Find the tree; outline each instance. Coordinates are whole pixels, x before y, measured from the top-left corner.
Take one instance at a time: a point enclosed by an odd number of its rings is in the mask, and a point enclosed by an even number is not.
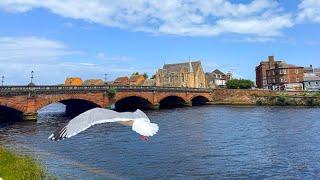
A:
[[[250,89],[252,88],[254,84],[251,80],[239,79],[231,79],[233,80],[229,80],[226,84],[226,87],[229,89]]]
[[[152,75],[151,79],[155,79],[156,77],[156,75]]]
[[[139,72],[134,72],[134,74],[133,72],[131,76],[135,76],[139,75]]]
[[[149,79],[147,78],[149,77],[147,73],[144,73],[143,75],[145,79]]]

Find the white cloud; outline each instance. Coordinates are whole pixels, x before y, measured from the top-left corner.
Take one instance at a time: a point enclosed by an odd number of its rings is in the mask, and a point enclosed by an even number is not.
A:
[[[318,0],[303,0],[299,5],[299,9],[300,11],[298,15],[298,21],[303,22],[301,21],[307,20],[311,22],[313,22],[320,23],[320,1]]]
[[[249,3],[232,3],[227,0],[139,0],[132,1],[126,0],[115,0],[106,2],[102,0],[67,0],[63,1],[49,0],[1,0],[0,6],[3,10],[16,13],[29,11],[35,8],[45,8],[56,14],[67,18],[80,19],[112,27],[124,28],[136,31],[142,31],[146,32],[193,36],[215,36],[224,33],[249,34],[260,36],[277,36],[281,34],[281,30],[292,26],[292,16],[281,11],[281,7],[276,1],[264,0],[254,0]]]
[[[58,41],[49,40],[45,38],[33,37],[0,37],[0,62],[23,62],[27,63],[34,62],[40,62],[45,63],[45,62],[54,60],[62,56],[80,54],[83,52],[69,50],[67,46],[62,43]]]
[[[98,52],[96,56],[97,58],[97,59],[105,61],[109,61],[110,62],[112,61],[113,63],[120,62],[126,62],[135,60],[134,58],[126,56],[108,56],[104,53],[103,52],[99,52],[99,54]]]
[[[132,61],[134,59],[126,56],[107,56],[103,53],[100,53],[91,55],[85,52],[71,49],[65,44],[63,42],[51,40],[46,38],[32,37],[0,37],[0,76],[5,75],[5,84],[28,84],[31,70],[35,71],[35,84],[56,84],[63,83],[65,78],[71,76],[78,76],[84,79],[97,78],[103,78],[105,73],[110,73],[110,78],[114,78],[120,75],[130,74],[135,71],[140,70],[140,71],[145,70],[144,67],[138,67],[136,63]],[[104,61],[97,61],[97,57],[102,57]],[[126,63],[126,67],[123,67],[124,60]],[[90,59],[88,60],[82,60],[84,59]]]

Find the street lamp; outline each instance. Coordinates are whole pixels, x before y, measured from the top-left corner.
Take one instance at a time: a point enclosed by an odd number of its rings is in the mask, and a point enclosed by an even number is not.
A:
[[[2,78],[1,83],[2,87],[4,84],[4,78],[6,77],[2,76],[1,78]]]
[[[33,69],[31,72],[31,77],[30,78],[31,82],[29,83],[33,83],[34,73]]]
[[[106,85],[107,83],[107,75],[109,74],[105,73],[104,76],[104,81]]]

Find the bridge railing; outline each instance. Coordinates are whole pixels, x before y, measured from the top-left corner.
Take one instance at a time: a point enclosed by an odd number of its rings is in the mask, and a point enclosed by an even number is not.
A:
[[[100,91],[105,92],[112,88],[116,89],[118,91],[139,91],[143,92],[152,91],[166,91],[187,92],[210,92],[213,90],[211,89],[201,88],[197,88],[175,87],[171,87],[149,86],[115,86],[111,85],[91,86],[58,86],[50,85],[48,86],[0,86],[0,95],[8,95],[32,93],[63,93],[84,91],[87,92],[95,91]]]

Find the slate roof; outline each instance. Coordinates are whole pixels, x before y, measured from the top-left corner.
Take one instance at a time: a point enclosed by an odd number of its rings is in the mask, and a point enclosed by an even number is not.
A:
[[[212,73],[216,74],[225,75],[223,72],[217,69],[215,69]]]
[[[164,69],[169,73],[174,72],[178,72],[183,68],[187,69],[188,71],[189,69],[189,62],[185,62],[185,63],[168,64],[164,64],[163,69]],[[200,66],[201,66],[201,62],[199,61],[193,61],[195,62],[191,62],[193,69],[194,70]]]

